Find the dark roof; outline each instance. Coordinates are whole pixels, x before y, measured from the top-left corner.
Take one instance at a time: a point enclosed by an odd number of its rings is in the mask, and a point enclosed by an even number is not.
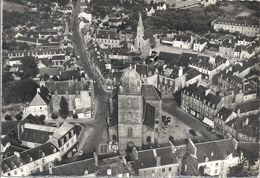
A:
[[[26,164],[30,163],[31,162],[30,158],[32,158],[33,161],[39,160],[38,159],[42,158],[42,152],[47,156],[52,154],[58,151],[57,147],[56,147],[51,143],[49,142],[38,147],[31,149],[25,151],[20,153],[20,157],[18,157],[15,155],[12,156],[2,160],[2,165],[1,165],[3,173],[8,172],[8,167],[11,170],[15,169],[16,167],[20,167],[21,165],[21,163]]]
[[[258,27],[258,24],[255,22],[243,20],[232,19],[228,18],[230,19],[226,18],[219,18],[215,20],[214,23],[221,24],[227,24],[241,26],[253,26]]]
[[[156,158],[155,160],[152,148],[151,150],[147,150],[141,151],[138,152],[138,160],[140,163],[141,168],[145,168],[154,167],[156,166]]]
[[[88,175],[89,174],[95,173],[96,169],[95,163],[95,159],[93,158],[89,158],[91,159],[87,159],[78,161],[65,164],[57,166],[56,165],[53,169],[53,175],[58,176],[78,176],[85,175],[86,170],[88,171]]]
[[[45,131],[37,130],[25,128],[20,137],[21,142],[22,141],[25,141],[30,142],[43,144],[47,142],[49,140],[49,136],[53,134],[53,132],[49,132]]]
[[[61,72],[60,79],[61,81],[68,80],[76,80],[80,81],[81,79],[80,71],[76,70],[69,70]]]
[[[148,100],[161,100],[161,93],[155,86],[147,84],[143,84],[142,87],[141,92],[145,99]]]
[[[150,27],[144,30],[144,34],[143,39],[146,40],[152,38],[155,33],[155,28],[152,26],[150,26]]]
[[[146,104],[144,110],[145,115],[144,116],[144,124],[145,124],[150,127],[153,128],[154,128],[155,122],[155,107],[154,107],[151,105],[147,103]]]
[[[194,69],[189,69],[186,73],[186,81],[190,81],[189,80],[194,78],[195,77],[196,77],[201,74],[198,70]]]
[[[226,156],[227,156],[232,153],[234,157],[235,156],[238,156],[238,152],[235,150],[235,146],[232,140],[233,139],[222,139],[224,140],[219,140],[195,144],[195,146],[197,149],[197,153],[196,155],[199,163],[205,162],[205,160],[206,156],[209,160],[210,161],[220,160],[224,160]]]
[[[113,110],[110,110],[110,117],[109,126],[114,126],[118,124],[118,93],[119,89],[117,88],[116,88],[111,95],[112,102],[113,108]]]
[[[108,30],[103,30],[99,29],[96,34],[96,38],[101,38],[106,39],[111,38],[109,39],[119,40],[119,36],[117,32],[116,31]]]
[[[207,102],[208,101],[210,103],[215,105],[216,106],[220,103],[221,99],[219,96],[214,95],[210,93],[208,95],[207,94],[205,98]]]
[[[150,76],[153,74],[154,74],[155,70],[155,68],[148,65],[142,64],[137,64],[136,66],[136,70],[139,75],[143,75]]]
[[[249,101],[244,103],[238,104],[235,110],[237,114],[238,110],[240,110],[240,113],[244,113],[255,110],[258,110],[260,106],[260,100],[252,100],[254,101]]]
[[[232,114],[233,110],[231,110],[225,107],[222,107],[218,113],[217,112],[217,117],[220,118],[225,122],[231,114]]]
[[[161,52],[160,51],[158,58],[160,60],[162,60],[168,63],[169,62],[173,63],[171,62],[177,62],[180,56],[180,54],[175,53]]]
[[[172,150],[170,146],[166,147],[158,148],[156,149],[157,155],[158,156],[162,157],[161,158],[161,165],[164,166],[162,165],[167,165],[177,163],[177,155],[172,153]]]

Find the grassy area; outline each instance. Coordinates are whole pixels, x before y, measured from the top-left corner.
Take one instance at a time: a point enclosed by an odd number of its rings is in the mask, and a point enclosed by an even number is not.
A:
[[[29,9],[28,8],[28,7],[23,5],[11,2],[3,1],[3,9],[10,12],[16,11],[14,12],[23,12]]]

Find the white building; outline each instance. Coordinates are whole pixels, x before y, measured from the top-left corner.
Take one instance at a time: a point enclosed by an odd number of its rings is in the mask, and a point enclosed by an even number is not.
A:
[[[195,39],[193,46],[193,50],[197,51],[201,51],[204,50],[207,44],[207,41],[204,39]]]
[[[194,41],[194,37],[190,35],[174,35],[174,37],[172,38],[163,38],[162,40],[162,44],[169,45],[173,46],[174,47],[186,49],[191,49]]]
[[[78,143],[76,131],[74,126],[66,122],[64,122],[59,128],[55,130],[53,134],[50,138],[50,142],[54,144],[60,151],[60,156],[65,156],[68,158],[72,156],[74,152],[73,149],[74,147],[76,150],[76,144]]]

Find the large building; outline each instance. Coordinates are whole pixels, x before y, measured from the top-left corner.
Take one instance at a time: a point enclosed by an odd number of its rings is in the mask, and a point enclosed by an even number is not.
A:
[[[232,33],[237,32],[246,36],[257,36],[257,35],[259,32],[259,25],[251,22],[241,20],[229,19],[223,18],[219,18],[212,22],[212,23],[214,30],[217,31],[223,30],[228,31]]]
[[[122,151],[132,146],[140,147],[145,144],[148,139],[153,143],[156,138],[158,138],[158,126],[160,122],[161,118],[161,107],[162,103],[161,98],[161,93],[152,85],[142,84],[140,76],[136,71],[136,69],[131,67],[126,71],[123,74],[120,81],[121,85],[114,91],[110,99],[110,108],[111,118],[108,122],[109,128],[109,135],[111,140],[116,138],[119,143],[119,149]]]

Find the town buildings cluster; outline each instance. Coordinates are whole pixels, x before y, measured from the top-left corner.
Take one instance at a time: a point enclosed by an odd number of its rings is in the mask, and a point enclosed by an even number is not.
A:
[[[260,86],[259,33],[259,26],[247,22],[224,18],[218,18],[212,22],[213,32],[201,35],[190,32],[175,31],[159,32],[148,19],[158,11],[165,11],[169,6],[163,2],[144,10],[148,18],[138,12],[137,26],[121,28],[126,19],[132,18],[129,14],[120,14],[119,7],[113,7],[113,14],[109,14],[103,19],[94,17],[89,9],[90,2],[82,0],[74,3],[71,1],[64,7],[52,2],[49,20],[56,23],[34,26],[17,26],[13,31],[14,40],[18,43],[25,43],[30,47],[25,50],[7,50],[4,54],[4,72],[11,74],[16,82],[22,80],[23,60],[30,59],[36,62],[38,71],[32,79],[39,84],[31,101],[22,103],[20,109],[21,118],[15,121],[10,118],[2,123],[1,148],[2,176],[50,175],[59,176],[114,176],[123,177],[140,176],[159,177],[194,176],[232,176],[232,168],[241,166],[246,175],[255,175],[259,169],[259,143]],[[201,125],[214,139],[203,140],[203,136],[196,136],[196,132],[202,135],[201,130],[191,127],[185,139],[177,139],[178,135],[165,135],[167,131],[177,129],[177,122],[185,123],[184,119],[171,116],[165,109],[166,101],[174,102],[183,116],[188,115],[197,125]],[[87,58],[84,64],[72,41],[72,30],[69,25],[73,11],[79,2],[80,6],[77,23],[83,43],[82,49]],[[102,139],[104,134],[106,138],[105,144],[91,150],[83,150],[83,146],[89,140]],[[103,103],[109,106],[109,113],[104,120],[96,120],[101,115],[94,115]],[[102,123],[105,130],[100,134],[91,134],[91,126]],[[102,98],[102,102],[97,102],[101,90],[109,94],[109,98]],[[95,77],[99,80],[94,81],[86,74],[86,64]],[[205,6],[218,2],[214,0],[196,2]],[[11,117],[11,111],[6,111],[5,118]]]

